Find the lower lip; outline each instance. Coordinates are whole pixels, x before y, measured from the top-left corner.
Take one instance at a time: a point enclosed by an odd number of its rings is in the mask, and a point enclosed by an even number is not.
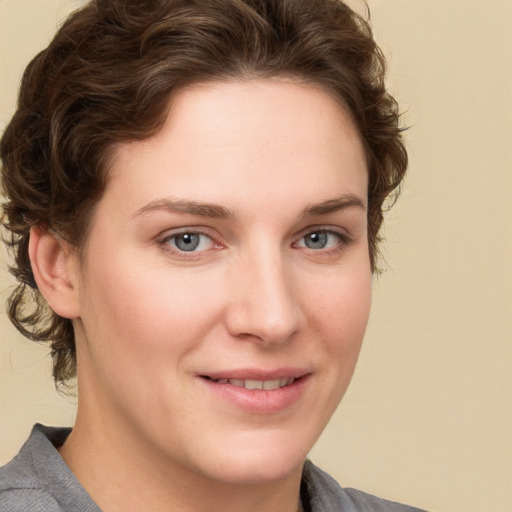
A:
[[[250,412],[264,414],[276,413],[285,410],[298,402],[305,391],[309,374],[298,379],[291,384],[274,390],[262,390],[260,389],[252,390],[226,383],[220,383],[200,377],[200,380],[215,394],[240,409]]]

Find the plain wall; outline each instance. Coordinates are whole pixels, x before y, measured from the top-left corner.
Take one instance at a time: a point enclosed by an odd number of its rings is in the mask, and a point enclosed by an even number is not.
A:
[[[375,281],[372,317],[356,374],[345,399],[310,456],[344,485],[439,512],[512,512],[512,3],[508,0],[369,1],[375,34],[390,61],[389,84],[405,112],[404,123],[411,127],[406,134],[410,155],[410,170],[400,199],[386,218],[384,253],[388,270]],[[17,452],[35,421],[56,425],[72,425],[75,411],[74,399],[60,397],[53,388],[47,350],[21,338],[2,312],[0,318],[0,463],[5,463]],[[0,0],[0,130],[13,113],[20,75],[31,57],[48,42],[60,19],[81,2],[61,0]],[[13,282],[6,270],[6,254],[1,252],[0,299],[5,300]]]

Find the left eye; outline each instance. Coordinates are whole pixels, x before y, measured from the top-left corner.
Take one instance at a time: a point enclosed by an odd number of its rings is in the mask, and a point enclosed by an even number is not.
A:
[[[214,244],[213,240],[208,236],[202,233],[188,232],[184,232],[169,237],[164,241],[168,244],[179,251],[185,252],[202,251],[210,249]]]
[[[306,247],[314,250],[329,249],[335,247],[340,244],[342,238],[340,234],[336,232],[332,231],[322,230],[318,230],[309,233],[300,239],[297,245],[300,247]]]

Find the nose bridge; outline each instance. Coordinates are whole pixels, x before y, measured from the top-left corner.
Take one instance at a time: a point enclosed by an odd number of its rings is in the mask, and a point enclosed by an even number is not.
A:
[[[284,342],[297,330],[299,321],[299,306],[293,290],[292,273],[285,256],[279,248],[263,247],[240,260],[240,266],[234,285],[237,289],[230,313],[230,324],[228,328],[233,335],[257,338],[259,341],[274,344]]]

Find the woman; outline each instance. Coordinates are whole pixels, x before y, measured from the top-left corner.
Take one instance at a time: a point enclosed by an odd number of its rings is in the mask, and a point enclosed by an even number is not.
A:
[[[56,384],[66,384],[76,376],[79,401],[76,423],[72,430],[37,426],[16,459],[0,470],[4,510],[130,510],[237,511],[416,510],[342,487],[305,459],[347,389],[356,363],[368,317],[383,201],[401,183],[408,159],[399,132],[397,106],[383,86],[384,62],[365,21],[338,0],[275,0],[169,1],[95,0],[69,18],[49,46],[26,68],[18,108],[1,141],[5,197],[4,218],[16,256],[13,271],[21,283],[10,300],[10,316],[17,328],[30,338],[51,342]],[[36,311],[25,309],[31,299]]]

